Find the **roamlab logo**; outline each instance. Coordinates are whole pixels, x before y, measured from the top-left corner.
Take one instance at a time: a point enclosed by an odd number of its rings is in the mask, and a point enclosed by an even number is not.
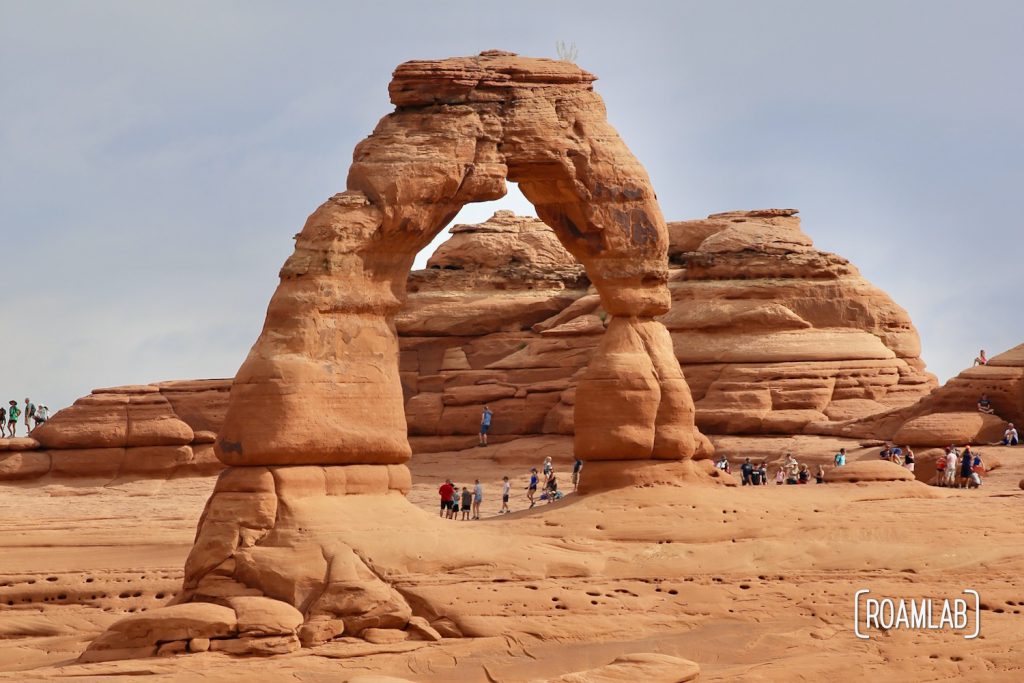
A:
[[[871,639],[873,631],[910,630],[924,630],[961,632],[964,639],[976,639],[980,633],[980,596],[976,590],[966,589],[961,592],[966,598],[940,599],[925,598],[911,599],[895,597],[872,597],[870,589],[860,589],[854,595],[854,632],[859,639]]]

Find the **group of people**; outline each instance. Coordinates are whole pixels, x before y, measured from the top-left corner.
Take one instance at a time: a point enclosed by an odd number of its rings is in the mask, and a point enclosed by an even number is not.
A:
[[[481,482],[477,479],[472,490],[465,486],[461,487],[461,493],[451,479],[447,479],[439,488],[439,493],[441,501],[440,516],[449,519],[457,519],[461,510],[462,520],[480,520],[480,506],[483,501],[483,488]],[[508,487],[508,478],[504,477],[506,491]],[[507,502],[502,507],[507,509]]]
[[[777,485],[801,485],[810,483],[812,475],[808,465],[799,463],[792,453],[787,453],[782,464],[775,469],[773,479]],[[756,464],[752,462],[750,458],[746,458],[740,467],[741,481],[742,486],[768,485],[770,481],[767,460]],[[715,463],[716,468],[731,474],[731,466],[724,453]],[[823,465],[818,465],[813,477],[818,484],[825,483],[825,470]],[[845,465],[845,449],[843,455]]]
[[[440,517],[450,519],[458,519],[461,511],[461,520],[480,520],[480,507],[484,498],[484,490],[480,480],[476,479],[472,489],[467,486],[460,487],[447,478],[438,491],[440,498]],[[558,480],[551,457],[546,457],[542,466],[542,475],[536,467],[531,469],[528,483],[525,489],[530,509],[539,501],[555,502],[565,496],[559,488]],[[498,514],[506,514],[511,512],[509,505],[511,494],[511,485],[508,475],[502,477],[502,503]],[[575,491],[578,485],[583,463],[578,457],[574,463],[571,480]]]
[[[911,472],[915,472],[915,466],[916,462],[914,453],[909,445],[901,447],[886,443],[884,448],[880,451],[879,455],[880,459],[889,461],[893,463],[904,467]]]
[[[33,428],[42,425],[49,417],[49,408],[44,405],[37,406],[28,398],[24,398],[24,408],[21,408],[16,400],[9,400],[9,406],[5,409],[0,405],[0,437],[7,436],[13,439],[16,435],[19,418],[23,418],[27,435]]]
[[[971,445],[965,445],[962,452],[953,445],[945,447],[945,452],[937,456],[935,464],[936,472],[935,485],[940,486],[958,488],[976,488],[981,486],[982,482],[981,476],[985,473],[985,466],[980,454],[971,450]]]

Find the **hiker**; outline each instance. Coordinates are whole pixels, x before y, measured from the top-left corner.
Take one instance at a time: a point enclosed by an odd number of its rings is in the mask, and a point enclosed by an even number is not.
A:
[[[934,465],[936,472],[934,483],[937,486],[944,486],[945,479],[946,457],[949,449],[948,448],[942,453],[941,453],[936,457]]]
[[[903,465],[903,452],[901,448],[897,446],[892,446],[889,450],[889,460],[893,463],[899,465]]]
[[[760,485],[768,485],[768,476],[767,461],[762,461],[758,469],[760,474]]]
[[[49,407],[45,405],[41,405],[36,408],[34,419],[35,423],[35,427],[39,427],[39,426],[47,421],[49,416]]]
[[[960,469],[960,488],[968,488],[973,470],[973,462],[974,458],[969,445],[965,445],[961,458]]]
[[[956,478],[958,455],[955,447],[951,446],[946,449],[946,464],[944,472],[944,485],[950,487],[954,487]]]
[[[804,465],[800,465],[798,473],[798,483],[802,485],[808,484],[810,476],[809,470],[806,464],[802,464]]]
[[[744,486],[752,485],[752,474],[754,467],[749,457],[744,460],[741,466],[741,485]]]
[[[845,466],[846,462],[846,453],[845,448],[840,448],[838,453],[834,457],[834,463],[835,467],[841,467]]]
[[[545,494],[549,504],[561,496],[558,491],[557,479],[553,468],[545,484]]]
[[[479,447],[486,447],[488,444],[487,439],[487,435],[491,425],[493,413],[487,404],[485,405],[482,414],[479,433]]]
[[[441,504],[439,516],[444,517],[450,514],[454,493],[454,487],[450,479],[448,479],[439,487],[439,493]]]
[[[461,499],[462,521],[468,521],[473,502],[473,494],[468,488],[464,486],[461,491]]]
[[[24,401],[25,408],[24,409],[24,421],[26,429],[26,433],[30,432],[33,428],[30,424],[30,419],[34,419],[36,411],[36,406],[26,397]]]
[[[511,484],[507,475],[503,477],[502,492],[502,505],[499,514],[505,513],[509,513],[510,509],[508,504],[510,496]]]
[[[9,403],[8,416],[7,423],[9,436],[13,439],[16,435],[16,430],[18,418],[21,413],[16,400],[10,400]]]
[[[972,367],[978,366],[982,366],[987,365],[988,360],[986,354],[985,350],[979,350],[979,355],[974,360]]]
[[[1008,427],[1004,433],[1004,438],[1001,445],[1008,446],[1015,446],[1019,444],[1019,438],[1018,433],[1013,423],[1008,423]]]
[[[480,520],[480,506],[483,500],[483,488],[479,479],[476,478],[473,492],[472,511],[473,514],[472,519],[476,520]]]
[[[979,412],[986,414],[994,414],[995,412],[994,408],[991,402],[987,396],[988,395],[983,393],[977,404],[977,408]]]
[[[903,465],[906,469],[912,473],[915,471],[915,457],[911,448],[908,444],[905,448],[903,458]]]
[[[800,467],[796,459],[791,453],[787,453],[786,459],[784,465],[786,476],[786,485],[794,485],[798,483],[799,471]]]
[[[572,472],[571,479],[573,486],[573,491],[576,492],[578,488],[579,479],[581,471],[583,465],[583,461],[578,457],[576,457],[573,468]]]
[[[763,484],[762,474],[762,470],[760,465],[754,465],[750,473],[750,482],[752,486],[757,486]]]
[[[539,480],[538,474],[536,468],[532,468],[528,487],[527,488],[527,497],[530,503],[530,508],[534,507],[536,502],[535,497]]]
[[[825,483],[825,470],[823,465],[819,464],[816,473],[815,478],[817,484],[821,484]]]
[[[0,438],[4,438],[5,434],[7,414],[6,410],[0,405]]]
[[[730,473],[730,464],[726,456],[723,453],[719,460],[715,462],[715,467],[718,469],[727,473]]]
[[[543,474],[545,477],[545,481],[549,477],[551,472],[553,469],[552,458],[549,456],[545,458],[542,467]]]

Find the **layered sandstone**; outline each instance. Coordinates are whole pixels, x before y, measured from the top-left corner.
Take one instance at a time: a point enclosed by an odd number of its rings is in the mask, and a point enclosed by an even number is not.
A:
[[[716,434],[795,434],[911,404],[935,387],[935,378],[924,370],[918,336],[905,311],[864,279],[847,259],[815,249],[793,209],[717,213],[707,219],[669,223],[671,309],[657,319],[668,329],[675,358],[681,364],[696,403],[696,420],[704,432]],[[423,270],[410,274],[408,302],[396,319],[402,351],[402,375],[410,437],[415,450],[429,451],[471,445],[477,432],[481,405],[487,402],[496,414],[491,434],[498,440],[537,434],[573,434],[579,378],[600,343],[609,343],[616,323],[569,254],[558,251],[556,237],[541,221],[500,212],[479,226],[457,226],[451,239],[440,246]]]
[[[346,191],[332,197],[309,217],[281,271],[262,332],[235,377],[225,417],[214,446],[218,458],[227,465],[201,518],[177,607],[254,596],[273,598],[301,611],[304,621],[293,637],[309,645],[345,634],[376,642],[404,640],[410,631],[432,633],[413,625],[413,605],[386,580],[388,572],[347,531],[352,516],[384,514],[393,530],[401,527],[411,478],[405,463],[410,458],[395,324],[413,259],[466,203],[504,196],[506,178],[516,181],[565,248],[583,267],[611,321],[577,380],[574,450],[583,457],[630,468],[628,461],[685,461],[706,444],[694,426],[693,402],[664,326],[654,318],[670,308],[667,267],[668,233],[647,174],[606,120],[603,104],[592,88],[593,76],[570,63],[521,58],[509,53],[489,52],[471,58],[410,62],[397,67],[389,91],[395,108],[355,150]],[[182,640],[173,614],[149,613],[143,637],[125,640],[117,623],[85,653],[88,660],[120,658],[123,650]],[[420,612],[438,614],[429,600],[416,603]],[[454,355],[441,360],[459,368],[466,359]]]
[[[31,479],[50,475],[54,478],[84,478],[113,480],[126,477],[166,477],[189,475],[208,475],[224,467],[213,455],[213,443],[227,407],[231,379],[177,381],[96,389],[33,430],[29,439],[0,439],[0,480]]]
[[[828,432],[858,438],[882,439],[915,446],[935,446],[994,443],[1001,440],[1009,422],[1024,426],[1024,343],[990,359],[986,365],[969,368],[914,404],[865,418],[831,426]],[[995,414],[982,414],[976,408],[982,394],[988,394]]]

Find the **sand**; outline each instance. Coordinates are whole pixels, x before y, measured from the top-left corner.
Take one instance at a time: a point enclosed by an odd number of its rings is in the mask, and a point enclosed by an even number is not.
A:
[[[420,510],[380,510],[380,517],[353,530],[385,564],[396,548],[415,548],[422,561],[391,579],[402,593],[450,603],[475,637],[376,645],[348,638],[270,659],[211,653],[83,665],[73,663],[88,642],[119,616],[167,603],[178,589],[198,518],[213,485],[213,478],[127,481],[105,486],[99,482],[8,485],[0,490],[0,680],[153,681],[346,681],[373,674],[423,681],[529,681],[585,672],[579,680],[622,680],[614,672],[641,672],[645,681],[672,680],[672,666],[661,660],[632,659],[599,671],[620,656],[655,653],[697,662],[701,681],[862,679],[893,680],[1020,680],[1024,675],[1024,658],[1014,653],[1022,628],[1023,592],[1016,581],[1024,567],[1019,520],[1024,448],[986,447],[982,452],[1003,462],[977,491],[946,490],[908,482],[749,487],[702,485],[640,487],[580,496],[526,510],[524,491],[528,470],[551,454],[564,487],[569,487],[571,438],[544,437],[458,452],[417,455],[413,460],[414,488],[408,499]],[[971,641],[954,632],[889,631],[864,642],[853,635],[853,593],[860,588],[903,598],[958,597],[963,588],[978,589],[983,604],[981,637]],[[461,485],[480,477],[486,491],[480,522],[438,519],[436,486],[448,475]],[[827,459],[837,441],[801,437],[786,444],[805,460]],[[778,455],[779,442],[754,441],[729,443],[730,450]],[[513,480],[513,514],[499,516],[501,475]],[[851,462],[874,454],[852,443]],[[403,528],[395,528],[391,515],[402,515]]]

